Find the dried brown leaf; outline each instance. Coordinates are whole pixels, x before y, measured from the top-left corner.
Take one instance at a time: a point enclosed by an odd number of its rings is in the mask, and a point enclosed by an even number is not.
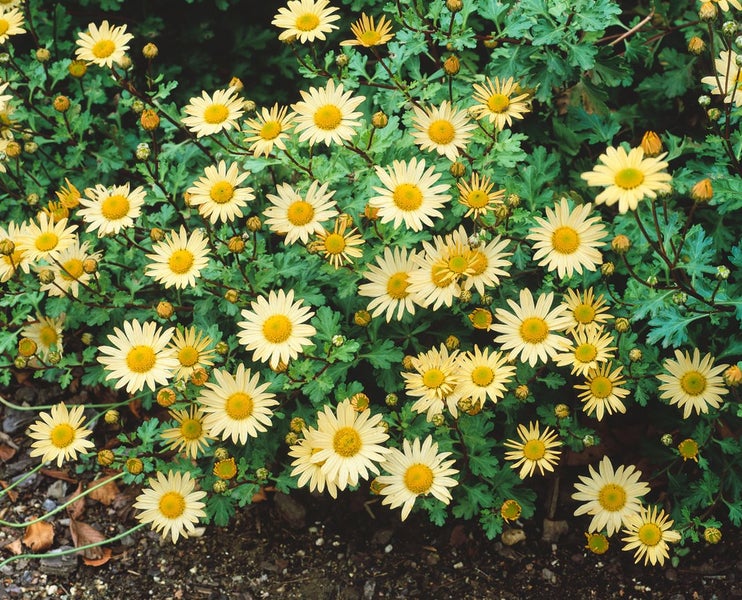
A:
[[[17,450],[6,444],[0,444],[0,461],[6,462],[14,457],[17,451]]]
[[[40,472],[42,475],[56,479],[60,479],[68,482],[74,484],[78,483],[78,479],[75,478],[68,474],[68,472],[54,469],[41,469]]]
[[[10,491],[5,492],[12,503],[16,502],[18,498],[18,493],[15,489],[11,489]],[[4,480],[0,480],[0,485],[3,489],[7,488],[9,484],[5,481]]]
[[[82,491],[82,483],[80,482],[75,490],[67,499],[67,501],[74,500],[72,503],[68,505],[66,509],[68,516],[72,519],[80,519],[84,512],[85,508],[85,497],[80,495]]]
[[[106,506],[110,506],[112,504],[119,492],[119,489],[115,480],[112,480],[89,493],[88,496]],[[98,479],[91,482],[90,487],[100,484],[104,479]],[[112,479],[112,476],[107,479]]]
[[[93,543],[102,542],[106,540],[106,536],[95,528],[88,524],[71,518],[69,527],[71,536],[75,547],[84,546]],[[82,553],[85,563],[94,566],[102,565],[109,560],[111,554],[110,549],[99,547],[84,549]]]
[[[54,539],[54,530],[52,524],[45,521],[40,521],[27,526],[22,542],[34,552],[43,551],[51,547]]]
[[[18,538],[4,545],[5,550],[6,549],[14,555],[22,554],[22,542],[21,538]]]

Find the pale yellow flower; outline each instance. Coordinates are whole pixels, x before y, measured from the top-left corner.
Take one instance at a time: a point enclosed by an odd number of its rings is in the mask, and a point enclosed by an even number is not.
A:
[[[412,136],[416,144],[423,150],[434,151],[454,162],[461,152],[465,150],[476,124],[471,122],[465,110],[455,110],[448,101],[443,101],[439,107],[432,106],[424,109],[414,106],[413,129]]]
[[[627,536],[621,539],[627,544],[622,549],[626,551],[636,550],[634,555],[636,564],[643,558],[645,565],[649,564],[662,566],[669,556],[668,547],[668,542],[673,543],[679,542],[682,537],[679,532],[671,529],[674,522],[663,510],[656,507],[642,508],[639,513],[628,517],[624,532]]]
[[[520,441],[508,439],[503,446],[514,449],[505,453],[505,460],[515,461],[510,467],[514,469],[520,468],[519,475],[521,479],[531,476],[537,467],[541,475],[544,475],[544,471],[554,471],[554,466],[559,460],[561,451],[556,449],[563,444],[558,438],[557,432],[546,426],[542,433],[538,422],[531,422],[528,427],[522,424],[518,425],[517,431]]]
[[[238,120],[244,113],[244,102],[238,97],[236,88],[230,87],[224,90],[217,90],[211,96],[203,90],[200,97],[192,97],[184,110],[187,115],[181,121],[199,138],[234,129],[239,130]]]
[[[405,314],[415,314],[415,305],[412,295],[409,290],[410,278],[410,273],[416,269],[415,262],[416,253],[412,251],[408,254],[407,249],[396,247],[393,250],[385,246],[383,255],[376,256],[376,264],[370,265],[364,275],[368,283],[361,284],[358,289],[358,295],[372,298],[367,307],[374,318],[384,314],[387,322],[392,319],[401,320]]]
[[[265,194],[271,205],[264,210],[264,214],[267,218],[266,223],[272,231],[285,236],[284,244],[291,244],[299,240],[304,243],[308,242],[311,234],[315,234],[324,230],[322,223],[337,215],[336,201],[332,199],[335,190],[328,190],[328,183],[321,184],[317,181],[312,181],[306,193],[302,195],[287,183],[277,185],[277,195],[271,194]]]
[[[263,155],[268,157],[275,147],[281,150],[285,150],[285,141],[289,136],[289,132],[293,127],[294,113],[288,113],[288,107],[279,107],[277,102],[270,110],[264,107],[257,113],[255,118],[245,120],[243,131],[249,136],[245,138],[246,142],[251,144],[249,150],[257,157]]]
[[[334,14],[339,9],[329,5],[329,0],[289,0],[286,7],[280,7],[271,24],[283,30],[279,35],[279,40],[284,41],[295,39],[302,43],[311,42],[315,40],[326,40],[326,34],[339,28],[331,23],[340,19],[340,15]]]
[[[494,123],[497,130],[503,130],[506,126],[512,126],[512,119],[523,119],[524,115],[531,110],[528,100],[529,94],[520,92],[520,85],[511,78],[501,80],[496,76],[494,83],[487,77],[484,85],[474,83],[474,100],[479,102],[473,106],[472,110],[478,119],[487,117],[490,123]]]
[[[340,46],[352,46],[359,45],[365,47],[371,47],[383,45],[387,43],[395,36],[391,31],[392,27],[391,23],[386,16],[382,15],[377,24],[373,16],[369,17],[363,12],[360,19],[351,24],[351,30],[355,37],[353,39],[341,41]]]
[[[86,232],[98,231],[98,237],[117,234],[123,229],[132,228],[135,220],[140,216],[142,207],[144,206],[146,193],[144,188],[140,186],[130,190],[130,185],[128,183],[108,188],[99,184],[92,188],[84,189],[85,198],[79,197],[79,203],[81,207],[77,212],[87,224]]]
[[[41,456],[42,463],[49,461],[56,460],[58,468],[62,466],[65,459],[76,460],[78,452],[83,453],[95,447],[94,443],[86,438],[91,435],[92,431],[82,426],[85,419],[83,415],[85,407],[81,405],[72,406],[69,410],[63,402],[51,407],[50,413],[41,412],[37,421],[30,425],[28,436],[35,440],[31,445],[30,457]]]
[[[695,410],[696,414],[708,413],[710,407],[718,409],[723,401],[722,396],[729,392],[721,375],[729,365],[725,364],[714,365],[714,359],[711,354],[707,354],[701,359],[699,348],[694,348],[692,356],[686,351],[675,350],[675,359],[666,359],[663,364],[665,370],[670,372],[657,375],[662,383],[659,387],[660,397],[668,400],[670,404],[677,404],[679,408],[683,410],[683,417],[687,420]]]
[[[186,191],[190,194],[189,205],[197,207],[200,215],[214,224],[218,222],[230,222],[239,217],[243,217],[243,210],[247,205],[247,203],[255,198],[252,188],[248,186],[240,187],[243,181],[250,175],[249,171],[240,171],[239,165],[235,162],[228,165],[222,160],[216,165],[207,166],[204,171],[204,175],[191,187]]]
[[[134,36],[126,32],[126,25],[110,26],[108,21],[104,20],[100,26],[90,22],[87,32],[82,32],[78,34],[76,54],[76,58],[98,66],[112,68],[114,63],[119,64],[123,59],[129,43]]]
[[[302,100],[292,105],[295,114],[295,130],[299,135],[299,142],[308,141],[310,146],[322,142],[328,146],[332,143],[340,144],[351,139],[362,122],[358,120],[364,114],[356,109],[365,99],[364,95],[353,97],[353,92],[344,90],[342,83],[335,84],[333,80],[329,79],[325,87],[321,88],[310,87],[309,91],[300,91]]]
[[[153,253],[145,255],[151,261],[146,267],[144,274],[152,277],[166,288],[173,286],[179,289],[195,286],[202,270],[209,264],[209,241],[200,229],[196,229],[189,235],[182,224],[178,232],[172,231],[166,235],[164,240],[153,245]]]

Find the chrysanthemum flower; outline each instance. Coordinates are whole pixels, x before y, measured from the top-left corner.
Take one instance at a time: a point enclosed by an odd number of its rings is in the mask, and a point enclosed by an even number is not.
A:
[[[58,201],[65,207],[69,209],[75,208],[80,204],[81,195],[78,189],[65,177],[65,185],[60,187],[59,191],[55,191]]]
[[[423,240],[424,251],[417,254],[414,259],[417,268],[409,274],[409,292],[412,296],[414,302],[424,307],[431,307],[434,311],[443,306],[451,306],[455,297],[459,297],[461,290],[459,283],[460,277],[450,269],[449,261],[444,246],[445,242],[441,236],[434,236],[435,246]],[[468,267],[468,261],[461,264],[472,272],[474,267]]]
[[[292,469],[291,476],[298,476],[297,486],[302,487],[308,485],[310,491],[322,493],[326,487],[332,498],[337,498],[338,489],[334,481],[328,479],[322,469],[323,463],[312,462],[313,457],[320,449],[315,440],[317,430],[311,427],[303,431],[303,437],[299,439],[297,443],[291,446],[288,454],[296,459],[291,462]]]
[[[715,61],[716,74],[701,78],[702,83],[712,86],[711,93],[724,96],[724,102],[728,104],[734,102],[735,106],[742,106],[742,81],[740,81],[740,75],[741,69],[737,61],[740,60],[740,55],[733,51],[727,50],[721,50],[719,57]]]
[[[459,372],[461,379],[453,394],[458,398],[471,398],[475,403],[479,402],[483,405],[487,399],[496,404],[498,399],[503,397],[506,391],[506,384],[511,381],[516,371],[515,367],[507,364],[509,360],[502,353],[485,348],[482,352],[476,343],[474,349],[461,355],[458,361]]]
[[[98,230],[98,237],[119,233],[123,229],[132,227],[135,219],[140,216],[146,193],[143,187],[138,187],[130,191],[130,184],[126,184],[109,188],[99,184],[92,188],[88,188],[84,190],[86,198],[80,198],[79,202],[82,207],[77,212],[88,225],[85,231],[90,232]]]
[[[22,336],[33,340],[37,346],[37,355],[45,360],[50,352],[55,351],[62,355],[63,351],[63,328],[66,315],[63,313],[56,317],[51,317],[43,316],[37,313],[36,318],[28,316],[28,322],[22,329]]]
[[[531,476],[537,467],[542,476],[545,471],[553,471],[562,451],[555,449],[562,445],[556,432],[547,427],[541,433],[539,422],[531,422],[528,427],[520,423],[517,430],[520,441],[510,440],[504,441],[504,446],[515,450],[505,452],[505,460],[516,461],[510,466],[514,469],[520,468],[519,475],[521,479]]]
[[[333,22],[340,19],[340,15],[334,14],[339,8],[329,6],[329,0],[289,0],[287,6],[279,8],[271,24],[284,30],[279,35],[279,40],[286,41],[296,38],[301,43],[311,42],[316,39],[326,40],[325,34],[339,28]]]
[[[526,239],[535,241],[533,258],[541,266],[546,266],[548,271],[556,270],[560,278],[569,277],[575,272],[581,274],[584,268],[589,271],[594,271],[603,261],[599,248],[604,245],[603,241],[607,233],[599,215],[588,218],[593,205],[589,203],[576,207],[571,211],[566,198],[562,198],[560,202],[554,205],[554,210],[546,207],[546,219],[534,217],[539,226],[531,229]]]
[[[201,517],[206,517],[205,503],[201,501],[207,494],[204,490],[195,491],[196,483],[188,472],[181,473],[169,471],[166,476],[161,472],[157,472],[157,479],[149,478],[150,488],[143,490],[134,503],[134,508],[143,511],[135,516],[141,523],[151,523],[153,530],[160,532],[166,538],[170,536],[174,544],[180,536],[187,537],[189,533],[195,531],[195,525]]]
[[[340,46],[352,46],[359,45],[365,47],[371,47],[383,45],[389,42],[394,36],[391,23],[383,14],[376,24],[373,16],[369,17],[363,12],[360,18],[351,25],[351,30],[355,37],[349,40],[340,41]]]
[[[459,484],[452,476],[460,472],[452,467],[456,461],[447,459],[451,452],[438,452],[438,445],[429,434],[421,444],[419,438],[415,438],[411,445],[408,439],[404,439],[402,451],[393,447],[382,464],[383,469],[390,474],[377,477],[376,481],[383,486],[380,493],[384,497],[381,503],[393,509],[402,506],[401,520],[404,521],[410,513],[418,497],[430,494],[444,504],[448,505],[452,498],[449,490]]]
[[[633,148],[627,153],[623,146],[618,148],[608,147],[605,153],[599,156],[600,164],[596,165],[593,171],[582,173],[581,178],[585,180],[589,186],[602,186],[606,188],[596,196],[595,203],[610,206],[618,202],[619,212],[623,214],[630,210],[636,210],[639,202],[645,197],[656,198],[657,193],[671,192],[671,175],[664,171],[669,165],[663,159],[667,153],[663,153],[655,157],[645,157],[641,147]]]
[[[331,481],[341,490],[357,485],[360,479],[368,480],[369,473],[379,475],[379,464],[391,450],[381,444],[389,438],[384,427],[380,425],[382,413],[372,415],[370,409],[366,409],[359,413],[352,406],[349,399],[344,399],[338,406],[335,414],[327,404],[318,414],[317,430],[313,437],[312,445],[319,450],[312,455],[312,462],[320,464],[327,481]]]
[[[345,264],[351,264],[355,258],[361,257],[363,253],[359,246],[364,245],[364,240],[362,236],[357,233],[357,229],[353,228],[346,233],[346,229],[349,223],[349,219],[341,215],[337,218],[332,232],[323,229],[317,235],[318,239],[314,246],[314,250],[325,257],[326,260],[336,269]]]
[[[205,415],[197,405],[191,405],[189,410],[171,410],[169,415],[177,421],[177,426],[162,431],[161,438],[166,441],[168,449],[182,451],[187,456],[195,460],[209,445],[209,440],[214,438],[209,433],[204,423]]]
[[[245,444],[249,437],[257,437],[260,432],[265,432],[270,425],[273,412],[270,407],[278,404],[273,393],[267,392],[270,382],[260,384],[259,373],[252,374],[250,369],[245,369],[244,364],[239,364],[234,375],[225,370],[215,369],[213,373],[216,383],[205,383],[206,388],[197,399],[206,415],[204,425],[212,435],[220,435],[223,440],[231,439],[233,443]]]
[[[285,150],[285,141],[289,136],[289,132],[293,125],[294,114],[288,112],[288,107],[279,107],[277,102],[270,110],[264,107],[257,113],[255,118],[245,120],[243,131],[249,135],[244,140],[251,144],[249,150],[257,157],[262,155],[269,156],[274,147]]]
[[[579,476],[580,482],[575,484],[576,491],[571,498],[584,503],[573,512],[576,516],[584,514],[592,515],[589,531],[600,531],[605,527],[609,537],[628,523],[628,518],[639,513],[642,506],[639,498],[650,491],[649,484],[639,480],[641,473],[632,465],[627,466],[621,465],[615,470],[608,456],[604,456],[599,465],[599,471],[595,471],[592,466],[589,466],[590,477]]]
[[[27,32],[22,26],[24,25],[24,20],[23,13],[17,8],[0,7],[0,44],[4,44],[12,36]]]
[[[35,440],[31,445],[30,457],[41,456],[42,463],[53,460],[57,460],[57,466],[61,467],[65,459],[77,460],[77,452],[83,453],[95,447],[93,442],[86,439],[93,432],[82,426],[85,419],[83,415],[84,409],[83,405],[72,406],[69,410],[63,402],[51,407],[50,413],[44,412],[39,413],[39,419],[30,426],[28,436]]]
[[[498,204],[502,204],[505,189],[492,192],[494,185],[487,176],[482,176],[478,173],[474,172],[471,176],[470,182],[463,180],[456,184],[459,191],[459,203],[467,207],[467,211],[464,216],[469,217],[475,220],[491,211]]]
[[[473,287],[482,295],[486,294],[486,287],[496,287],[500,282],[500,277],[507,277],[511,274],[504,269],[513,265],[506,257],[512,255],[512,251],[507,253],[506,249],[510,242],[506,239],[502,240],[498,234],[488,242],[470,248],[470,268],[461,283],[462,289],[469,290]],[[460,228],[452,233],[453,237],[457,235],[462,236],[466,234],[461,226]]]
[[[376,265],[368,265],[368,270],[363,274],[369,283],[361,284],[358,289],[358,295],[372,298],[367,307],[374,318],[385,313],[387,323],[393,318],[400,321],[405,314],[415,314],[415,306],[412,295],[409,290],[410,274],[415,268],[415,261],[416,253],[412,251],[408,253],[407,249],[396,247],[392,250],[385,246],[383,255],[376,256]]]
[[[411,408],[418,413],[426,413],[427,420],[431,421],[434,415],[442,413],[445,405],[455,418],[458,413],[454,391],[463,378],[459,364],[459,353],[456,349],[450,353],[444,343],[438,349],[432,348],[428,351],[420,354],[412,359],[412,366],[415,371],[402,373],[405,383],[405,390],[407,395],[417,399]]]
[[[594,413],[597,420],[601,420],[606,412],[609,416],[615,412],[626,413],[626,408],[622,401],[631,392],[619,386],[627,382],[621,374],[623,368],[620,364],[615,370],[611,370],[613,366],[612,362],[608,361],[589,371],[585,379],[585,383],[573,386],[575,390],[582,390],[578,397],[584,404],[583,409],[590,417]]]
[[[636,550],[634,555],[636,564],[643,558],[645,566],[649,563],[663,565],[665,560],[669,557],[668,542],[675,543],[681,540],[681,534],[677,531],[671,529],[674,522],[661,508],[658,512],[657,507],[642,508],[639,513],[628,517],[623,533],[628,535],[621,540],[628,543],[622,549],[626,551]]]
[[[567,293],[562,303],[566,307],[570,322],[567,331],[568,333],[577,332],[582,332],[602,327],[614,317],[607,312],[609,308],[602,294],[596,297],[592,287],[582,292],[567,289]]]
[[[176,380],[187,380],[195,369],[208,367],[213,365],[214,351],[208,348],[212,343],[212,339],[207,335],[193,327],[189,327],[184,330],[176,329],[169,347],[174,351],[179,363],[174,375]]]
[[[605,332],[599,328],[584,332],[576,332],[572,334],[572,339],[565,339],[562,345],[561,352],[553,357],[556,365],[560,367],[569,366],[573,375],[585,375],[590,371],[596,369],[602,363],[613,357],[616,347],[610,346],[614,341],[613,335],[609,332]]]
[[[89,242],[80,243],[77,239],[74,244],[61,251],[47,268],[53,273],[54,279],[52,283],[42,283],[39,290],[53,297],[63,297],[68,294],[77,299],[80,285],[87,285],[92,276],[84,270],[84,262],[89,259],[100,260],[101,253],[88,254]]]
[[[520,93],[520,85],[511,78],[501,80],[496,76],[494,83],[487,77],[484,85],[474,84],[474,99],[477,103],[472,108],[478,119],[487,117],[490,123],[494,123],[497,130],[503,130],[506,126],[512,126],[512,119],[523,119],[523,115],[531,111],[528,101],[529,93]]]
[[[309,306],[303,306],[303,300],[294,301],[294,290],[289,290],[287,294],[282,288],[278,293],[272,290],[267,298],[262,296],[251,302],[251,310],[243,310],[241,314],[245,320],[238,323],[241,330],[238,334],[238,341],[253,352],[253,360],[267,362],[275,369],[281,361],[285,364],[297,357],[304,347],[312,345],[310,337],[316,334],[316,329],[311,325],[306,323],[314,314]]]
[[[141,324],[137,319],[123,322],[123,329],[114,328],[114,334],[107,337],[112,346],[99,346],[102,355],[97,359],[109,372],[105,380],[116,379],[116,389],[126,386],[126,391],[130,393],[141,391],[146,385],[152,392],[160,385],[167,385],[174,371],[178,366],[178,361],[172,350],[167,347],[174,332],[173,327],[163,331],[155,322],[145,322]]]
[[[15,273],[19,269],[25,273],[29,273],[30,269],[30,261],[28,255],[24,250],[19,238],[23,229],[13,222],[9,222],[7,229],[0,226],[0,242],[7,240],[11,241],[14,245],[13,253],[7,254],[0,254],[0,283],[9,280]]]
[[[31,221],[21,227],[21,231],[17,236],[17,244],[18,250],[24,253],[30,262],[35,262],[43,259],[50,260],[55,257],[63,250],[75,244],[77,240],[77,224],[67,227],[68,219],[63,219],[56,223],[43,212],[37,215],[38,223]]]
[[[692,359],[687,351],[675,350],[675,360],[671,359],[664,360],[663,366],[670,374],[661,374],[657,376],[663,383],[659,387],[661,398],[668,399],[670,404],[677,404],[679,408],[683,409],[683,417],[687,419],[694,410],[697,414],[708,413],[709,407],[718,408],[723,401],[721,396],[727,394],[729,390],[725,386],[721,374],[730,365],[724,364],[714,365],[714,359],[711,354],[707,354],[701,359],[699,348],[694,348]]]
[[[539,295],[535,305],[530,290],[525,288],[520,291],[520,303],[507,299],[513,313],[498,307],[495,312],[498,322],[491,325],[491,330],[501,333],[494,341],[501,344],[503,350],[510,350],[510,358],[520,357],[523,362],[527,362],[534,367],[539,360],[545,362],[556,355],[564,338],[554,333],[565,330],[569,322],[564,305],[558,305],[552,309],[553,293]]]
[[[203,269],[208,265],[209,242],[200,229],[195,229],[190,236],[182,224],[179,232],[171,231],[164,240],[153,245],[154,253],[146,255],[152,262],[147,265],[145,274],[160,282],[167,288],[174,286],[179,289],[194,286]]]
[[[129,47],[128,43],[134,36],[126,32],[126,25],[110,26],[107,20],[104,20],[99,27],[91,22],[88,27],[88,31],[79,33],[76,41],[77,47],[75,54],[77,59],[103,67],[113,68],[114,63],[119,64]]]
[[[255,198],[252,187],[238,187],[250,175],[249,171],[240,172],[238,163],[231,163],[228,168],[224,160],[215,165],[207,166],[204,170],[204,175],[191,187],[186,191],[190,194],[189,205],[197,207],[201,216],[209,219],[211,223],[224,222],[231,222],[237,217],[243,216],[243,209],[249,201]]]
[[[325,87],[321,88],[310,87],[309,91],[300,91],[302,100],[291,106],[296,114],[295,119],[296,123],[295,130],[299,135],[299,142],[308,141],[310,146],[323,141],[328,147],[331,142],[339,144],[352,138],[356,129],[361,123],[357,119],[363,115],[361,111],[354,112],[357,107],[365,100],[364,96],[352,97],[352,91],[345,91],[341,83],[337,84],[330,78]]]
[[[318,233],[324,230],[322,223],[337,214],[336,203],[332,198],[335,190],[328,190],[328,183],[320,185],[319,181],[313,181],[303,197],[289,184],[277,184],[278,195],[266,194],[267,199],[273,204],[264,210],[264,214],[267,218],[266,223],[273,231],[279,234],[285,234],[285,244],[291,244],[300,239],[304,244],[308,242],[310,234]]]
[[[216,134],[222,131],[228,131],[232,129],[240,129],[237,120],[244,114],[244,105],[235,88],[230,87],[224,90],[217,90],[210,96],[206,91],[202,91],[201,97],[192,97],[184,110],[187,115],[182,121],[198,138]]]
[[[448,101],[443,101],[439,107],[429,107],[425,109],[414,106],[413,124],[414,130],[412,134],[415,143],[423,150],[435,151],[440,155],[446,156],[450,161],[455,161],[462,150],[465,150],[467,144],[472,135],[472,130],[476,129],[476,124],[471,122],[465,110],[455,111]]]
[[[433,165],[426,170],[425,160],[413,158],[407,163],[395,160],[390,168],[376,167],[376,173],[384,187],[373,187],[374,191],[380,195],[370,198],[369,205],[379,209],[379,217],[382,223],[392,222],[395,228],[404,223],[406,227],[415,231],[421,231],[424,225],[432,227],[434,223],[431,217],[442,218],[443,214],[438,210],[451,200],[451,196],[445,193],[450,187],[445,184],[434,185],[441,177]]]

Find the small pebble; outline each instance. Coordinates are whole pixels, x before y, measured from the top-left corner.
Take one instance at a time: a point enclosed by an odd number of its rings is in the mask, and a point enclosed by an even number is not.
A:
[[[388,554],[393,550],[393,545],[391,544],[389,544],[385,546],[384,551],[387,555]]]
[[[316,539],[315,541],[315,545],[319,547],[323,546],[325,542],[324,538],[321,537]]]

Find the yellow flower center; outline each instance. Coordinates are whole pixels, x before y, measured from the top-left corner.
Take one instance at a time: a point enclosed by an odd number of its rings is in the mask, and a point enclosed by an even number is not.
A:
[[[191,346],[187,346],[180,349],[178,353],[178,359],[181,364],[186,367],[189,367],[197,363],[199,359],[199,353],[197,349]]]
[[[180,427],[180,431],[183,438],[187,440],[196,440],[200,438],[202,434],[202,424],[200,420],[191,418],[188,418],[183,420]]]
[[[312,13],[305,13],[296,17],[295,28],[303,32],[314,30],[320,23],[320,19],[316,14]]]
[[[50,433],[50,442],[57,448],[65,448],[73,442],[75,438],[75,430],[69,423],[61,423],[55,426],[54,426]]]
[[[656,546],[662,539],[662,532],[659,526],[654,523],[645,523],[637,530],[637,537],[641,543],[647,546]]]
[[[362,446],[362,441],[358,432],[353,427],[343,427],[338,429],[333,438],[333,448],[336,453],[343,457],[350,457],[356,455],[360,450]]]
[[[282,130],[281,125],[278,121],[266,121],[263,125],[261,129],[259,134],[261,138],[267,141],[273,140],[279,136]]]
[[[615,174],[614,179],[615,185],[623,189],[630,190],[640,186],[644,180],[644,173],[638,169],[630,167],[622,169]]]
[[[180,493],[173,491],[169,491],[162,495],[159,501],[158,507],[160,512],[165,518],[173,520],[178,518],[185,512],[186,506],[185,499]]]
[[[9,28],[9,22],[5,19],[0,19],[0,36],[5,35]]]
[[[212,104],[204,110],[203,117],[204,121],[209,124],[219,124],[224,122],[229,117],[229,111],[227,107],[221,104]]]
[[[253,414],[254,404],[252,398],[249,394],[242,392],[234,392],[226,399],[224,409],[227,415],[234,420],[242,420],[248,418]]]
[[[60,272],[61,277],[66,280],[70,281],[79,279],[83,273],[83,262],[79,259],[74,258],[67,261],[62,265],[62,269]]]
[[[327,131],[335,130],[340,124],[342,120],[342,112],[338,107],[332,104],[327,104],[318,108],[315,112],[313,118],[315,124],[318,128]]]
[[[423,202],[423,193],[417,185],[406,183],[398,184],[393,192],[392,197],[394,203],[400,210],[407,211],[414,211],[420,208]]]
[[[689,438],[682,441],[678,446],[678,450],[680,454],[685,460],[690,459],[696,459],[699,450],[697,442],[693,438]]]
[[[613,484],[605,484],[600,490],[598,494],[598,502],[603,509],[610,512],[615,512],[620,510],[625,506],[627,497],[625,489],[619,485]]]
[[[102,59],[109,57],[116,49],[115,43],[111,40],[100,40],[94,44],[91,50],[92,54],[97,58]]]
[[[576,348],[574,352],[575,358],[578,362],[588,363],[596,359],[598,353],[595,345],[589,343],[585,343],[580,345]]]
[[[472,208],[478,209],[487,206],[489,202],[489,195],[482,190],[476,189],[471,191],[465,199],[465,203]]]
[[[234,457],[230,457],[232,458],[222,460],[217,462],[214,467],[213,471],[214,475],[222,479],[231,479],[235,476],[237,471]]]
[[[117,195],[108,196],[101,204],[101,214],[106,220],[113,221],[121,219],[127,215],[130,208],[130,204],[128,198],[122,195]]]
[[[455,137],[455,130],[451,122],[442,118],[431,123],[428,128],[428,136],[435,144],[442,145],[446,145],[452,142]]]
[[[546,448],[544,442],[539,439],[533,439],[526,442],[523,447],[523,453],[526,459],[533,461],[537,461],[543,459],[546,452]]]
[[[58,339],[58,334],[55,328],[47,325],[40,328],[39,333],[39,339],[42,345],[42,346],[49,347],[52,345],[57,343]]]
[[[422,376],[423,385],[431,389],[436,389],[444,383],[446,378],[445,374],[441,370],[436,368],[428,369]]]
[[[408,294],[407,290],[409,283],[408,273],[404,272],[398,272],[389,277],[386,288],[388,296],[396,300],[406,298]]]
[[[263,324],[263,334],[266,340],[274,344],[280,344],[288,340],[292,332],[292,322],[288,317],[282,314],[276,314],[267,318]]]
[[[47,252],[52,250],[59,244],[59,239],[57,235],[53,232],[44,232],[37,237],[35,241],[35,246],[38,251],[43,252]]]
[[[299,200],[294,202],[288,207],[287,216],[288,221],[293,225],[298,227],[303,226],[311,222],[315,214],[313,206],[309,203],[303,200]]]
[[[404,477],[404,482],[407,489],[415,494],[424,494],[432,487],[434,475],[429,465],[418,463],[410,466],[406,471]]]
[[[445,288],[449,286],[453,281],[450,270],[448,269],[448,265],[444,260],[433,265],[431,269],[431,281],[436,287]]]
[[[448,264],[448,268],[453,272],[457,274],[462,274],[468,269],[469,262],[465,256],[460,255],[456,255],[449,258]]]
[[[329,254],[341,254],[344,250],[346,246],[345,238],[341,235],[337,233],[331,233],[326,237],[324,241],[325,251]]]
[[[156,355],[151,346],[145,345],[134,346],[127,354],[126,361],[128,368],[135,373],[145,373],[149,371],[154,367],[156,360]]]
[[[471,373],[471,379],[474,384],[480,387],[487,387],[494,379],[494,371],[489,366],[481,365],[474,368]]]
[[[234,195],[234,187],[229,181],[224,180],[216,183],[211,187],[209,195],[212,200],[213,201],[218,204],[224,204],[230,201]]]
[[[613,383],[608,377],[602,376],[596,376],[590,383],[590,393],[596,398],[603,399],[611,395],[613,388]]]
[[[361,44],[367,47],[376,45],[381,41],[381,36],[379,32],[373,29],[365,31],[358,36],[358,40],[362,43]]]
[[[527,343],[538,344],[544,341],[549,334],[549,329],[547,324],[541,317],[531,317],[524,319],[519,328],[519,333],[522,340]]]
[[[572,228],[567,226],[563,226],[556,229],[552,235],[552,244],[555,251],[561,254],[572,254],[577,250],[580,244],[579,234]]]
[[[192,267],[194,263],[194,255],[188,250],[183,249],[174,251],[168,260],[169,267],[173,273],[181,275],[188,272]]]
[[[490,96],[487,101],[487,106],[489,110],[495,113],[501,113],[506,112],[510,104],[510,100],[508,96],[501,94],[496,93]]]
[[[689,371],[683,375],[680,380],[680,386],[684,392],[691,396],[696,396],[702,394],[706,388],[706,379],[704,375],[697,371]]]
[[[583,303],[576,306],[573,310],[573,315],[575,319],[578,323],[585,324],[591,323],[594,319],[596,315],[596,311],[592,305]]]

